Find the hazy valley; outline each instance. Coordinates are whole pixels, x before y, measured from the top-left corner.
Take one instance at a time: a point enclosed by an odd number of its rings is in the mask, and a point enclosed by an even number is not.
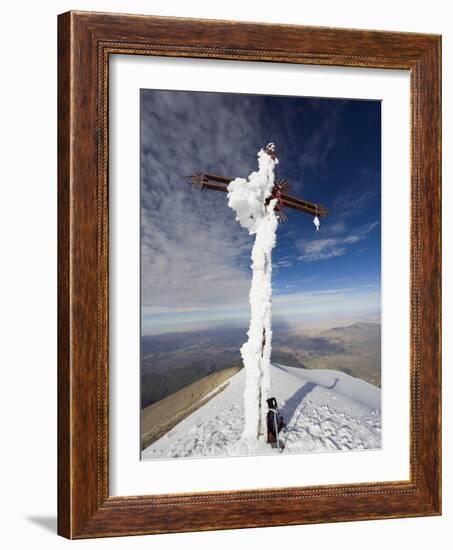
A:
[[[246,337],[246,328],[226,327],[186,333],[169,333],[142,337],[141,388],[141,400],[142,408],[157,402],[198,380],[206,376],[230,367],[237,367],[241,365],[240,348]],[[381,379],[381,327],[379,322],[365,322],[361,321],[341,326],[326,326],[302,325],[295,327],[274,325],[272,362],[310,369],[332,369],[341,371],[380,387]]]

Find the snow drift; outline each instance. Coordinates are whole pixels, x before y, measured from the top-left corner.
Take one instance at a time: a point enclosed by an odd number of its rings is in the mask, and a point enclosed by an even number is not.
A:
[[[283,453],[336,451],[380,449],[381,443],[381,390],[375,386],[336,370],[309,370],[278,365],[271,365],[270,372],[275,395],[288,427],[282,435],[285,446]],[[226,388],[207,403],[182,421],[160,439],[145,449],[142,454],[142,459],[225,456],[278,453],[260,437],[252,447],[241,439],[244,421],[244,403],[242,399],[245,383],[245,370],[243,369],[230,379]]]

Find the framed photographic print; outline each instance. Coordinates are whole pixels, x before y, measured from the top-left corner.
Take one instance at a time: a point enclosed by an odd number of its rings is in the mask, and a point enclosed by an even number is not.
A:
[[[76,12],[59,16],[59,534],[77,538],[417,516],[440,514],[440,200],[440,37],[432,35]]]

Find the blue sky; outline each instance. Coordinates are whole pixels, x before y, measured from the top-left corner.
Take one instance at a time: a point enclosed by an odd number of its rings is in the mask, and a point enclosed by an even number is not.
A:
[[[192,330],[224,324],[247,325],[250,276],[250,252],[254,239],[234,221],[234,212],[228,208],[225,194],[206,190],[198,191],[186,184],[183,177],[199,170],[234,177],[245,177],[257,168],[257,151],[270,141],[275,143],[279,160],[277,176],[289,180],[292,194],[329,207],[330,216],[321,220],[321,230],[316,233],[311,216],[287,209],[288,224],[280,224],[273,256],[274,320],[290,323],[305,320],[375,315],[380,313],[381,127],[381,105],[379,101],[331,99],[174,91],[141,90],[141,261],[142,325],[144,334]]]

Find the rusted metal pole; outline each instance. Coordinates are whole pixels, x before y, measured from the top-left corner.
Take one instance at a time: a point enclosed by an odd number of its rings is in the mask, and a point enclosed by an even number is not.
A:
[[[228,184],[234,179],[207,173],[195,173],[187,178],[188,182],[196,187],[210,189],[227,193]],[[305,213],[320,217],[324,217],[329,214],[329,210],[324,206],[291,196],[285,193],[281,193],[281,201],[285,207],[304,212]]]

